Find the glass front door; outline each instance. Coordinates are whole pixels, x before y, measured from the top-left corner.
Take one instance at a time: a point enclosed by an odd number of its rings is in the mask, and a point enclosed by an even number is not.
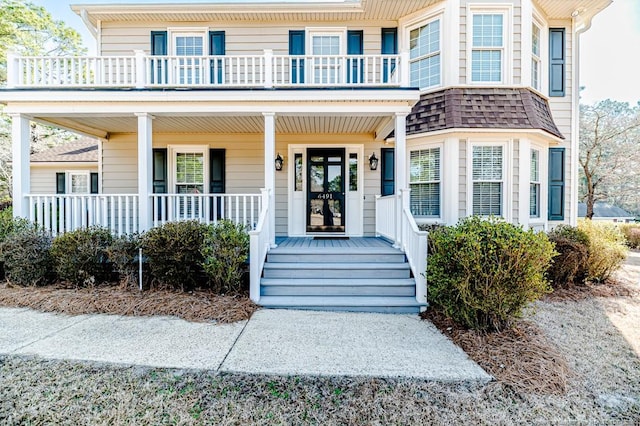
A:
[[[345,149],[309,149],[307,153],[308,161],[307,173],[308,191],[307,224],[306,228],[307,232],[320,232],[341,233],[345,232],[345,189],[344,178],[345,168],[344,164],[345,154]]]

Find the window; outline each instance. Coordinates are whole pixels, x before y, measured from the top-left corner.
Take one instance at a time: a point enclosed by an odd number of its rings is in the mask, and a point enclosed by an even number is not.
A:
[[[201,152],[178,152],[175,159],[176,167],[176,193],[180,194],[193,193],[204,193],[204,154]]]
[[[358,157],[357,153],[349,153],[349,191],[358,191]]]
[[[534,23],[532,26],[532,49],[531,72],[531,85],[535,90],[540,90],[541,62],[541,32],[540,28]]]
[[[177,72],[178,84],[198,84],[202,83],[203,72],[202,68],[203,60],[195,57],[204,55],[204,34],[197,34],[179,33],[174,35],[174,52],[175,56],[182,57],[177,59]]]
[[[295,177],[295,191],[303,191],[303,161],[301,153],[295,153],[294,157]]]
[[[440,179],[441,173],[440,148],[429,148],[410,152],[410,208],[413,216],[430,217],[440,217]]]
[[[409,35],[410,57],[410,79],[411,85],[415,87],[424,88],[439,85],[441,81],[441,59],[440,36],[440,20],[438,19],[416,28],[410,30]]]
[[[472,20],[472,25],[471,78],[473,82],[499,82],[503,81],[504,42],[504,14],[474,14]]]
[[[85,172],[69,172],[69,187],[67,192],[73,194],[89,194],[89,173]]]
[[[494,146],[484,145],[482,146],[473,146],[472,151],[472,181],[473,185],[472,214],[486,216],[492,215],[502,216],[503,184],[503,146]]]
[[[313,72],[312,76],[314,84],[338,84],[342,82],[341,58],[339,56],[342,52],[342,33],[319,33],[311,35],[311,54],[314,55],[313,62]]]
[[[530,217],[535,218],[540,218],[540,190],[541,186],[540,181],[540,151],[532,148],[531,153],[530,176]]]

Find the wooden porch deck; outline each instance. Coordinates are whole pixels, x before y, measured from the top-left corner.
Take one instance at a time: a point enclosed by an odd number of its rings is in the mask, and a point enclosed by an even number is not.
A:
[[[343,248],[347,249],[378,248],[391,248],[393,245],[383,238],[371,237],[328,238],[322,238],[316,239],[313,237],[276,237],[276,243],[279,248]]]

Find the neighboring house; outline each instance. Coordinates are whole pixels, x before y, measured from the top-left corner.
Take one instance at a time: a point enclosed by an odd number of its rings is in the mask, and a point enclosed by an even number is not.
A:
[[[336,236],[341,237],[384,236],[406,253],[415,281],[414,303],[424,304],[425,234],[417,231],[416,223],[454,223],[468,215],[498,215],[511,222],[541,229],[560,223],[575,223],[577,217],[578,77],[579,34],[590,27],[591,19],[611,0],[423,0],[217,1],[208,3],[73,5],[97,40],[97,56],[84,58],[8,57],[8,87],[0,92],[0,100],[13,117],[15,213],[48,223],[53,233],[96,222],[119,232],[141,231],[173,219],[195,218],[209,223],[223,217],[252,227],[251,298],[262,303],[268,299],[261,279],[267,253],[276,246],[276,237]],[[53,213],[59,206],[52,196],[43,202],[31,195],[28,150],[30,120],[64,128],[101,140],[100,195],[83,196],[82,213],[68,219]],[[281,276],[302,276],[298,268]],[[316,298],[305,306],[326,303]]]
[[[30,155],[30,186],[32,194],[99,194],[99,141],[88,138],[80,138],[80,139],[50,148]]]
[[[619,222],[626,223],[635,221],[635,216],[621,208],[617,206],[602,202],[596,202],[593,209],[594,214],[591,220]],[[586,203],[578,203],[578,218],[586,218]]]

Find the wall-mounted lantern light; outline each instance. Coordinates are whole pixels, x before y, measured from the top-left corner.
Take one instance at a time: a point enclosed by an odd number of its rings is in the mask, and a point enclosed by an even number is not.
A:
[[[277,171],[281,171],[283,167],[284,160],[281,156],[280,153],[278,153],[276,158],[275,159],[275,170]]]
[[[375,155],[375,151],[369,158],[370,169],[373,171],[377,170],[379,160],[378,159]]]

